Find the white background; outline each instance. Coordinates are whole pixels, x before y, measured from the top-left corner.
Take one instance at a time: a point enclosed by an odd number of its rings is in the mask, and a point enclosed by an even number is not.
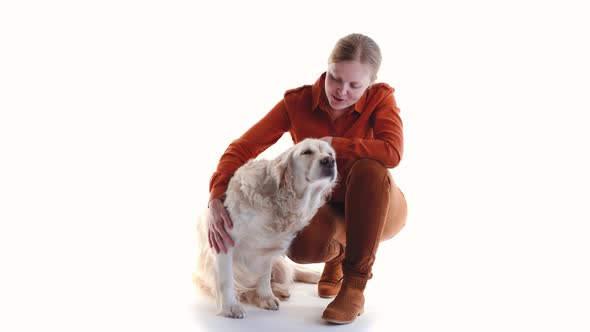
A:
[[[187,331],[266,327],[272,330],[325,330],[318,317],[328,302],[315,298],[313,286],[297,285],[292,299],[276,313],[248,307],[248,318],[238,322],[215,316],[213,305],[196,292],[190,281],[194,257],[194,225],[208,198],[208,181],[224,149],[277,103],[285,90],[314,82],[325,69],[327,58],[337,39],[356,31],[370,36],[380,44],[384,59],[379,79],[395,87],[405,131],[405,153],[401,164],[392,173],[409,201],[408,222],[402,233],[381,246],[367,292],[367,315],[341,330],[452,331],[589,331],[590,322],[588,172],[590,64],[588,12],[579,1],[311,1],[283,2],[221,1],[209,3],[191,1],[2,1],[0,11],[0,331],[52,330],[73,331],[138,330]],[[271,157],[291,144],[288,134],[262,156]]]

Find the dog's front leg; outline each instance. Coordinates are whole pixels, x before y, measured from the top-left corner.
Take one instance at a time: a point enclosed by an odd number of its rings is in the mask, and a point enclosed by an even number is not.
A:
[[[257,305],[262,308],[272,310],[279,310],[279,300],[273,293],[271,287],[272,259],[269,259],[263,263],[263,268],[264,274],[258,279],[257,286],[258,301]]]
[[[218,314],[231,318],[243,318],[245,314],[244,310],[237,300],[235,295],[234,288],[233,261],[233,247],[229,247],[226,255],[222,252],[216,255],[217,273],[217,297],[220,302],[218,310]]]

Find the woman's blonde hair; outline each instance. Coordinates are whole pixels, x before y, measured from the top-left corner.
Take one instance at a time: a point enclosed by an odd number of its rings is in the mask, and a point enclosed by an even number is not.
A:
[[[371,77],[371,84],[377,79],[377,74],[380,67],[382,58],[380,49],[377,43],[369,37],[358,33],[352,33],[338,40],[331,53],[329,58],[328,63],[344,61],[358,61],[363,64],[368,64],[372,70]]]

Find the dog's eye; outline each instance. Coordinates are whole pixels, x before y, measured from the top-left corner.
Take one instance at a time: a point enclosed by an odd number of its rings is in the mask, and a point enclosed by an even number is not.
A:
[[[302,152],[302,155],[309,155],[313,154],[313,151],[309,149],[305,150]]]

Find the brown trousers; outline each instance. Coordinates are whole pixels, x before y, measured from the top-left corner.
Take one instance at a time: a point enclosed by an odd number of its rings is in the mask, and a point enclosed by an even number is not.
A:
[[[345,274],[352,274],[367,278],[372,277],[371,270],[377,249],[380,242],[391,238],[399,232],[405,224],[407,215],[407,205],[404,195],[396,185],[388,169],[378,162],[370,159],[360,159],[352,166],[347,178],[345,202],[329,203],[320,208],[317,213],[312,219],[310,224],[299,233],[292,243],[287,256],[295,262],[304,264],[327,262],[339,255],[341,244],[345,249],[345,258],[343,262],[343,269]]]

